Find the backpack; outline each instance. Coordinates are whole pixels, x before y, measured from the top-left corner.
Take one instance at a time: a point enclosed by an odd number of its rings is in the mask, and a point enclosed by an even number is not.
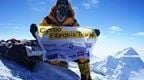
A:
[[[33,69],[37,62],[39,62],[41,58],[41,56],[29,56],[27,55],[26,46],[31,46],[33,42],[36,42],[33,40],[30,41],[30,40],[26,42],[17,42],[11,43],[10,39],[9,41],[6,41],[5,44],[2,45],[0,42],[0,56],[3,58],[10,60],[12,60],[21,65],[29,69]]]

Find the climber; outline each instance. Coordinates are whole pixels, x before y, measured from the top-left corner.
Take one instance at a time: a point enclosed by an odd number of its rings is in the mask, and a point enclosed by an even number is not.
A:
[[[57,0],[57,1],[56,5],[52,8],[50,14],[44,18],[40,24],[40,26],[65,26],[78,27],[79,25],[76,19],[75,18],[75,14],[71,6],[71,5],[68,0]],[[73,61],[77,63],[78,63],[79,68],[81,75],[81,80],[91,80],[90,71],[89,59],[84,58],[80,58],[80,59]],[[53,65],[61,66],[62,67],[66,67],[67,69],[68,65],[67,62],[63,61],[60,61],[57,60],[53,61],[48,62]],[[30,28],[30,31],[35,38],[37,38],[35,34],[36,31],[38,30],[36,24],[32,24]],[[99,33],[99,30],[96,30],[96,31],[99,36],[100,31]]]

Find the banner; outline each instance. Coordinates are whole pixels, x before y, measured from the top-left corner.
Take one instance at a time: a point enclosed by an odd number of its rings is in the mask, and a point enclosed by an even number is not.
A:
[[[47,60],[53,60],[70,61],[68,60],[72,61],[75,60],[79,58],[89,58],[89,53],[91,48],[94,44],[96,41],[96,39],[97,37],[94,29],[87,28],[81,27],[60,27],[44,26],[39,26],[38,28],[38,32],[36,33],[38,41],[42,49],[45,56],[46,56]]]

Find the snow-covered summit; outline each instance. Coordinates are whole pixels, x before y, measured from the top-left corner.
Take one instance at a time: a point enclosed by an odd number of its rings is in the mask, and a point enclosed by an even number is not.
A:
[[[118,52],[118,53],[114,56],[118,58],[123,57],[139,57],[139,55],[133,48],[129,47],[130,48],[127,48],[123,50]]]
[[[99,72],[103,73],[108,80],[130,80],[131,75],[133,75],[137,73],[142,70],[144,70],[144,64],[140,57],[139,58],[139,54],[132,48],[127,48],[119,52],[114,56],[109,56],[104,60],[100,62],[94,64],[94,66],[93,70]]]

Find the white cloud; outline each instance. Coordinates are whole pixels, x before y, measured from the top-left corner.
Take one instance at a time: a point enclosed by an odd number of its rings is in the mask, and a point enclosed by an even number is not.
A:
[[[93,7],[98,7],[99,3],[99,0],[84,0],[82,4],[82,7],[83,5],[86,9],[95,8]]]
[[[116,45],[119,45],[119,41],[118,44],[117,42],[113,42],[113,43],[109,41],[109,36],[103,34],[99,36],[97,40],[95,45],[94,45],[92,50],[92,54],[100,58],[103,58],[108,56],[109,55],[113,55],[125,47],[121,46],[123,45],[117,46],[117,49],[116,47],[115,49]]]
[[[25,26],[26,25],[18,24],[8,23],[6,24],[0,24],[0,26],[2,26],[4,30],[10,29],[11,30],[23,30]]]
[[[133,34],[135,36],[143,36],[144,38],[144,32],[138,32]]]
[[[0,41],[2,39],[7,40],[12,38],[21,39],[32,39],[33,38],[29,32],[29,29],[26,28],[28,28],[26,24],[12,23],[8,23],[6,24],[0,24],[1,29],[0,34]]]
[[[29,4],[29,8],[33,11],[38,12],[45,12],[51,8],[51,6],[55,4],[56,0],[41,0],[43,1],[39,0],[27,0],[28,4]]]
[[[117,26],[113,26],[109,28],[110,32],[114,32],[113,33],[122,31],[122,28]]]
[[[74,11],[78,11],[80,9],[76,6],[72,6],[74,10]]]
[[[99,39],[102,40],[104,40],[108,38],[108,36],[102,35],[100,35]]]
[[[31,7],[31,10],[38,12],[41,12],[47,10],[43,7]]]

